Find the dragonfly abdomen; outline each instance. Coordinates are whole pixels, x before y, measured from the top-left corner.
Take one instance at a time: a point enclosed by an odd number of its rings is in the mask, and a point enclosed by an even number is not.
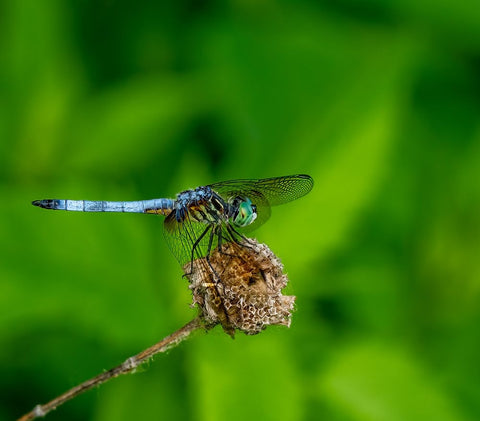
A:
[[[156,199],[137,201],[122,201],[118,202],[110,201],[67,200],[53,199],[46,199],[32,202],[33,205],[47,209],[73,211],[88,212],[102,212],[149,213],[167,215],[173,210],[173,199]]]

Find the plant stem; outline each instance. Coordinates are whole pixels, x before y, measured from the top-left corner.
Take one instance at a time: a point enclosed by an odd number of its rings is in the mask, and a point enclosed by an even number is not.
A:
[[[42,405],[38,405],[30,412],[19,418],[18,421],[27,421],[44,416],[64,403],[89,390],[104,383],[114,377],[132,372],[141,364],[149,359],[156,354],[163,352],[177,345],[185,339],[194,331],[204,326],[199,317],[197,317],[178,330],[163,339],[159,342],[134,356],[129,358],[123,363],[84,382],[74,387],[47,403]]]

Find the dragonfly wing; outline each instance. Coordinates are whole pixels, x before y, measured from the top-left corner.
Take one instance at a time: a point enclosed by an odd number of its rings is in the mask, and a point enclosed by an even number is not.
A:
[[[184,221],[178,222],[175,217],[175,212],[173,212],[164,220],[164,236],[168,246],[179,262],[182,267],[193,259],[197,259],[207,256],[209,243],[211,227],[210,225],[190,220],[188,212]]]
[[[286,176],[263,179],[258,179],[234,180],[216,183],[210,185],[211,188],[218,193],[227,201],[238,196],[249,198],[257,207],[257,219],[250,225],[241,229],[241,231],[246,232],[253,231],[265,222],[270,216],[270,206],[274,205],[278,205],[292,201],[305,195],[313,188],[313,179],[307,175],[293,175],[291,176]]]
[[[302,175],[294,175],[262,179],[244,180],[234,180],[211,184],[210,187],[226,198],[234,197],[240,195],[246,196],[252,198],[253,203],[253,197],[263,196],[267,201],[269,205],[275,206],[295,200],[307,194],[313,188],[313,180],[310,176],[301,174]]]
[[[164,228],[164,236],[168,246],[179,262],[186,274],[190,272],[189,263],[193,260],[199,261],[201,266],[205,266],[207,272],[211,271],[208,267],[204,258],[216,248],[230,242],[238,242],[241,238],[227,224],[215,225],[206,224],[195,221],[191,221],[188,217],[181,222],[177,221],[173,212],[165,219]]]

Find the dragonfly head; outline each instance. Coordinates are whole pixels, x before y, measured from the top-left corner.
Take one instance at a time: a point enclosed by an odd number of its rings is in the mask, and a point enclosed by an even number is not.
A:
[[[231,218],[233,224],[239,227],[244,227],[253,223],[257,216],[257,210],[256,205],[253,204],[249,198],[236,198],[233,205],[233,213]]]

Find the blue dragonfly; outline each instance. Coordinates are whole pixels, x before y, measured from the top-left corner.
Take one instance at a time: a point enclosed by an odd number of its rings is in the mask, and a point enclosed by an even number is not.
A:
[[[205,258],[208,263],[210,254],[216,247],[221,253],[222,243],[230,242],[245,245],[248,241],[244,234],[257,228],[269,218],[272,206],[290,202],[307,194],[313,188],[313,179],[307,175],[301,174],[263,179],[243,179],[220,182],[181,192],[173,199],[164,198],[135,201],[100,201],[48,199],[32,201],[33,205],[47,209],[86,212],[114,212],[155,214],[165,216],[164,227],[164,235],[169,248],[183,267],[189,263],[193,266],[194,260]]]

